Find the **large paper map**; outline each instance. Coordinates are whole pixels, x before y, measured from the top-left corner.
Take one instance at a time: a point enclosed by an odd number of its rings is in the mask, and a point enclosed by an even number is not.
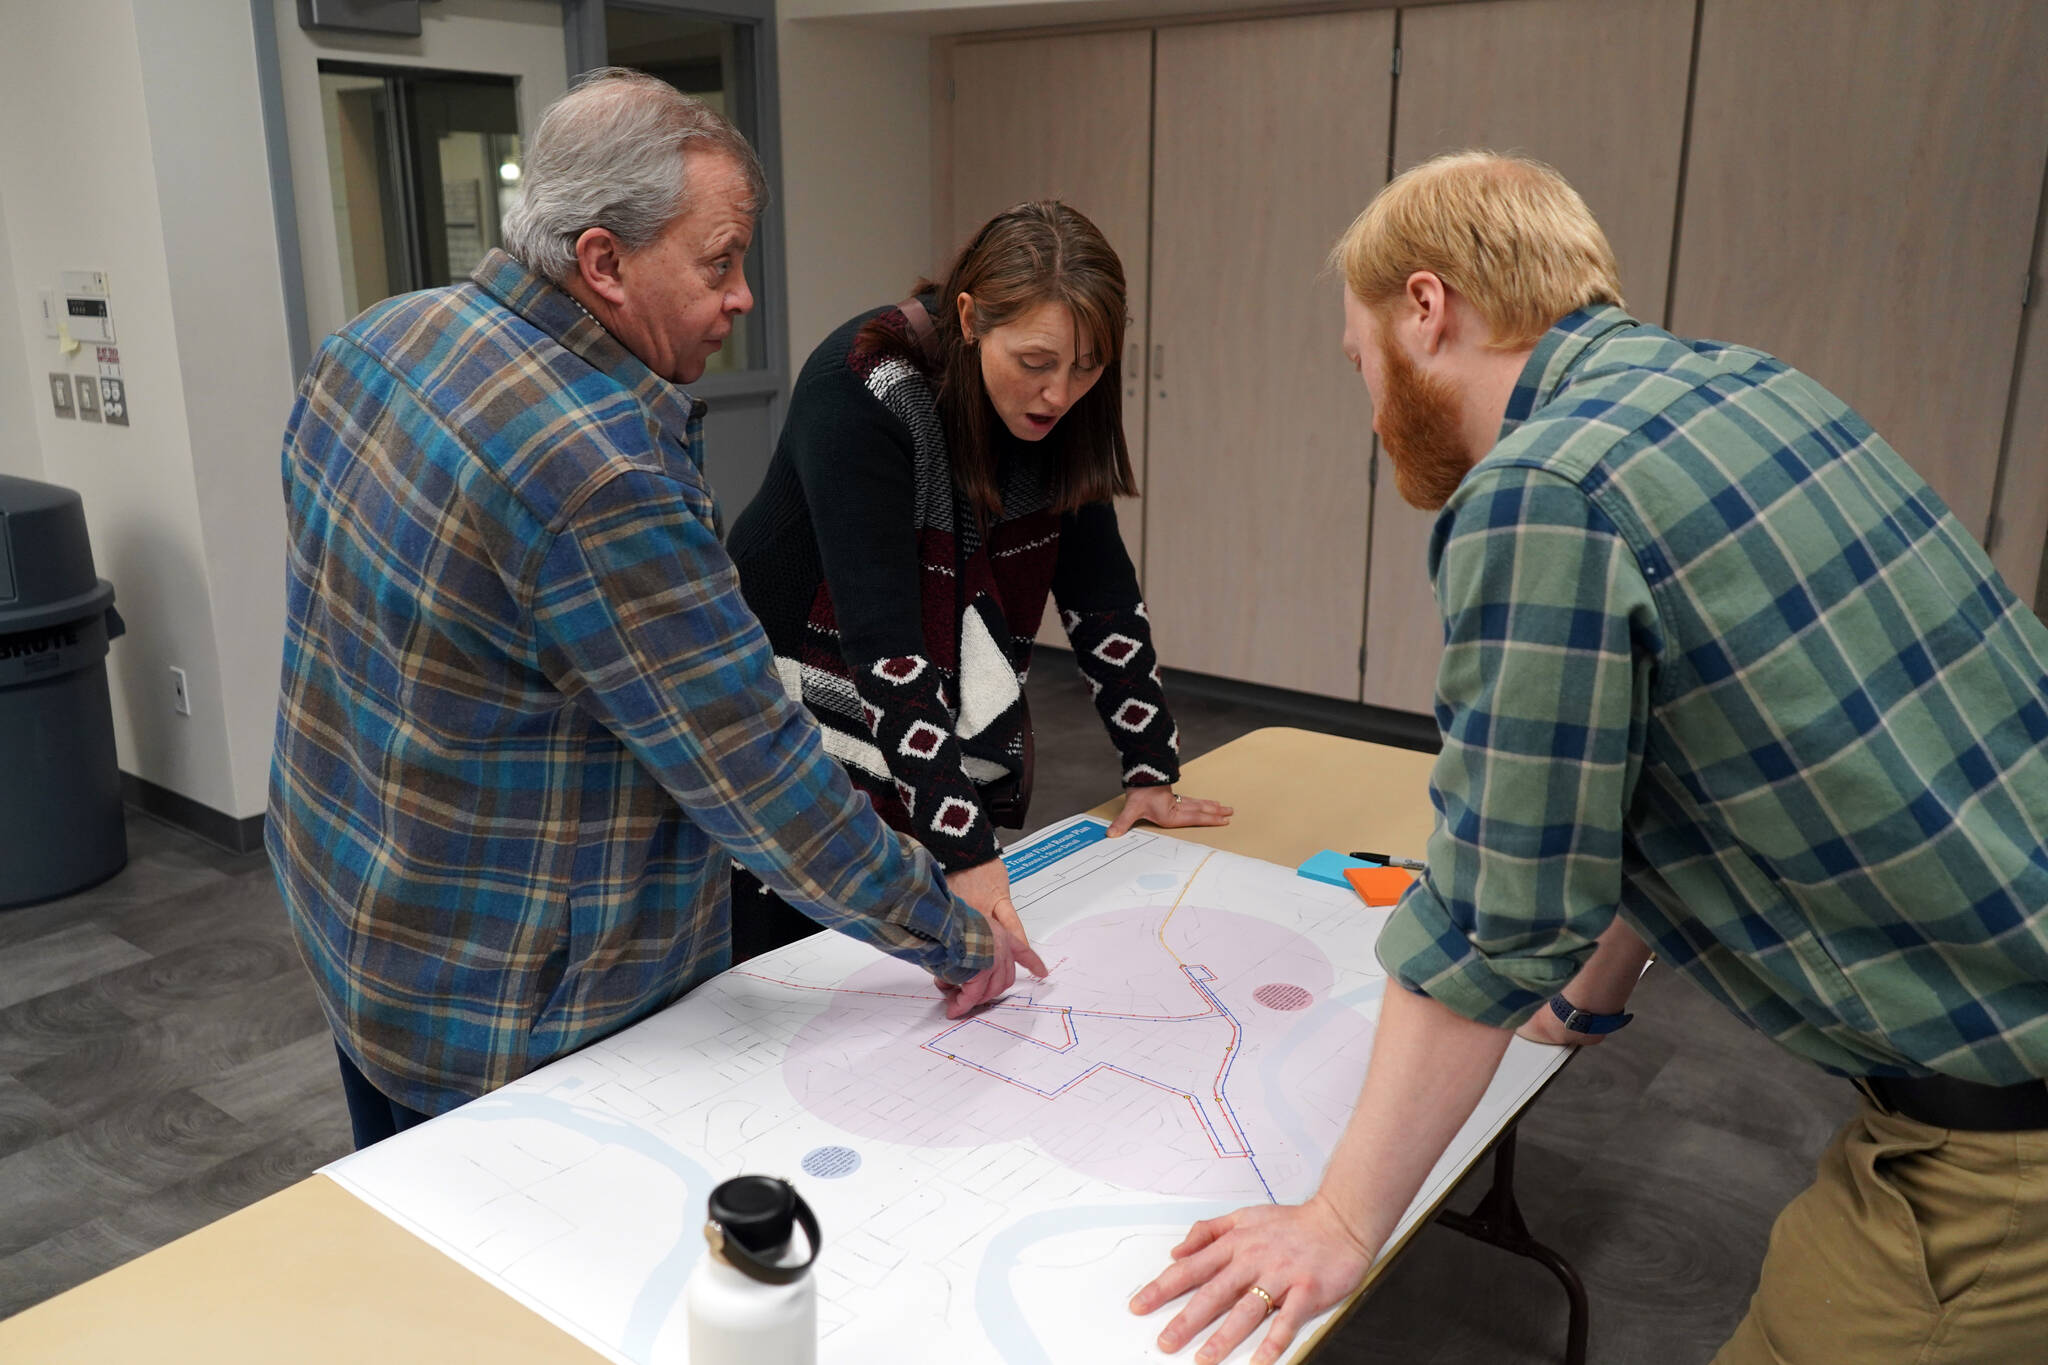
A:
[[[1136,1320],[1123,1308],[1193,1221],[1261,1200],[1296,1201],[1310,1193],[1363,1080],[1384,980],[1372,948],[1385,914],[1288,869],[1143,831],[1109,841],[1099,820],[1057,825],[1009,855],[1017,904],[1050,971],[965,1021],[948,1021],[927,976],[840,935],[822,934],[728,971],[658,1015],[441,1118],[327,1168],[342,1185],[614,1359],[647,1365],[688,1359],[681,1288],[702,1252],[705,1202],[714,1183],[742,1171],[785,1175],[817,1210],[826,1236],[817,1274],[822,1362],[1052,1362],[1164,1359],[1150,1343],[1170,1313]],[[1516,1041],[1486,1097],[1424,1188],[1408,1220],[1428,1209],[1561,1061],[1562,1051]]]

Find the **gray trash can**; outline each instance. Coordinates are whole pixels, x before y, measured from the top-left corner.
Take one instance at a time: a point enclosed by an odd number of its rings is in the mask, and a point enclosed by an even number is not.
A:
[[[0,910],[76,893],[115,875],[127,862],[125,828],[105,661],[110,643],[125,630],[113,605],[114,587],[96,576],[80,495],[68,488],[0,475]]]

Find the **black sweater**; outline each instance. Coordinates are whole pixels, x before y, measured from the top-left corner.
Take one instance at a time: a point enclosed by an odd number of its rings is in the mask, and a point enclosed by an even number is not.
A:
[[[786,687],[813,712],[833,753],[889,822],[926,844],[948,871],[978,864],[1001,852],[981,794],[1009,789],[1023,766],[1028,717],[1021,691],[1049,591],[1122,761],[1126,786],[1177,781],[1177,733],[1166,707],[1137,580],[1108,502],[1057,515],[1049,506],[1043,449],[998,431],[1003,518],[980,531],[954,483],[934,396],[898,309],[853,318],[814,350],[795,385],[784,429],[760,491],[734,524],[729,543],[745,596],[766,630]],[[880,316],[888,344],[854,344],[864,324]]]

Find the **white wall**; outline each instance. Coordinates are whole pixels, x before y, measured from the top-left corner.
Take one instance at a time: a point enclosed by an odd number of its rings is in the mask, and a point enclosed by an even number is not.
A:
[[[135,14],[126,0],[70,0],[38,6],[35,26],[0,45],[0,126],[16,131],[0,139],[0,194],[11,266],[14,329],[32,375],[54,370],[93,371],[92,347],[67,360],[41,334],[35,290],[56,284],[63,269],[105,269],[131,415],[129,428],[58,420],[45,399],[32,405],[44,479],[77,489],[83,495],[99,572],[113,582],[130,631],[110,656],[117,741],[123,768],[223,812],[251,814],[238,788],[230,748],[217,634],[157,181],[151,133],[174,145],[185,129],[150,127]],[[173,714],[166,669],[175,663],[189,672],[193,715]],[[252,384],[248,398],[281,423],[283,411],[272,383]],[[180,0],[175,9],[196,18],[209,0]],[[237,10],[246,27],[248,10],[212,0],[213,7]],[[263,355],[247,357],[265,375]],[[233,278],[210,283],[233,291]]]
[[[919,275],[931,271],[930,40],[920,35],[783,19],[777,24],[783,159],[782,198],[789,291],[790,373],[794,376],[818,341],[852,315],[902,298]]]
[[[43,477],[40,441],[34,418],[34,406],[42,397],[45,382],[40,373],[30,374],[29,360],[20,329],[7,323],[0,313],[0,474],[39,479]],[[4,195],[0,195],[0,301],[15,298],[11,257],[7,239]],[[28,295],[28,307],[36,308],[35,295]]]
[[[175,336],[199,522],[199,543],[215,624],[217,702],[223,715],[233,788],[232,804],[215,807],[241,817],[261,812],[266,802],[284,619],[284,518],[279,461],[280,439],[294,390],[265,140],[260,115],[254,30],[248,5],[209,0],[137,0],[134,10]]]
[[[306,31],[299,28],[296,0],[274,0],[281,80],[304,268],[308,324],[314,343],[350,320],[344,302],[333,196],[327,170],[327,145],[317,65],[322,58],[398,66],[420,66],[517,78],[521,133],[530,137],[544,108],[567,91],[567,61],[561,9],[556,0],[440,0],[422,6],[422,35],[418,38],[386,38],[373,35]]]

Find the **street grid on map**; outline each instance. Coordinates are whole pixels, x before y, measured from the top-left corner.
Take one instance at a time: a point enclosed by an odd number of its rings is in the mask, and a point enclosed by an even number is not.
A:
[[[328,1169],[343,1185],[617,1361],[674,1363],[688,1358],[679,1291],[700,1253],[704,1203],[716,1181],[747,1170],[792,1178],[818,1212],[826,1234],[817,1272],[822,1361],[1011,1362],[1162,1358],[1150,1344],[1162,1320],[1134,1320],[1123,1307],[1193,1221],[1253,1202],[1306,1197],[1360,1089],[1385,980],[1371,950],[1383,917],[1350,894],[1264,863],[1143,831],[1107,841],[1098,820],[1059,825],[1012,855],[1019,912],[1051,970],[965,1021],[948,1021],[929,977],[840,935],[821,934],[728,971],[659,1014],[465,1107]],[[1410,1215],[1428,1206],[1556,1065],[1558,1051],[1520,1043]]]

